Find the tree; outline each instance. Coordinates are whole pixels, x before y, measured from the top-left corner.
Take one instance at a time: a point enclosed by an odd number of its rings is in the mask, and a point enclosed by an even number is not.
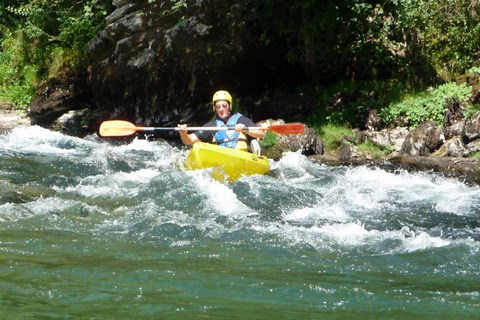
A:
[[[18,106],[26,106],[31,98],[35,87],[40,81],[46,78],[55,76],[66,69],[84,66],[88,63],[88,57],[86,53],[87,42],[105,25],[105,17],[112,9],[111,0],[90,0],[86,1],[64,0],[25,0],[21,1],[5,0],[0,4],[0,15],[2,23],[0,24],[1,42],[0,61],[2,65],[0,69],[0,100],[9,100]]]

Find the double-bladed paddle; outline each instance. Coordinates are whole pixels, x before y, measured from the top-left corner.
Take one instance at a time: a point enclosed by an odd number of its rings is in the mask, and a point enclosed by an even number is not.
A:
[[[99,134],[104,137],[119,137],[131,135],[137,132],[155,133],[160,131],[171,130],[179,131],[181,129],[177,127],[139,127],[127,121],[121,120],[110,120],[102,123],[99,129]],[[281,134],[303,134],[305,130],[304,124],[300,123],[288,123],[286,124],[280,124],[255,127],[248,127],[244,130],[267,130]],[[231,125],[226,127],[187,127],[187,130],[192,131],[196,131],[205,130],[209,131],[228,130],[235,130]]]

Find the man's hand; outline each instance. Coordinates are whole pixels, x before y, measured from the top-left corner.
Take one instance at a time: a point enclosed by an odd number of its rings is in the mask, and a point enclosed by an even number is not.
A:
[[[246,126],[244,124],[238,123],[240,124],[236,124],[235,127],[235,131],[240,132],[244,131],[246,130]]]

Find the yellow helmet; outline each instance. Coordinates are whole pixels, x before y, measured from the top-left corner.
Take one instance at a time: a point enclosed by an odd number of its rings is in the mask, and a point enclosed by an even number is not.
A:
[[[230,106],[230,110],[234,109],[233,108],[232,99],[232,97],[229,92],[222,90],[215,92],[212,99],[213,111],[215,111],[215,102],[220,100],[224,100],[228,101]]]

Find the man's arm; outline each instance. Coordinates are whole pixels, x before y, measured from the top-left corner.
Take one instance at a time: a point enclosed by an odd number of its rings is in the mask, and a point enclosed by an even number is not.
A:
[[[196,142],[201,140],[195,135],[197,134],[194,133],[188,134],[187,127],[187,125],[183,124],[179,124],[178,127],[180,128],[179,132],[181,140],[185,145],[191,145]]]
[[[257,125],[250,119],[246,117],[244,117],[240,119],[239,123],[236,124],[235,129],[236,131],[241,132],[255,139],[260,139],[264,138],[265,134],[265,130],[259,130],[253,129],[246,131],[243,130],[248,127],[256,127]]]

